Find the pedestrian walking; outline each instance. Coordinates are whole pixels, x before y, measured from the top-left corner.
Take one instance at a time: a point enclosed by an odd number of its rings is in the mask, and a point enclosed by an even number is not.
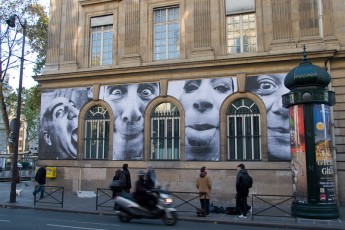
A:
[[[196,180],[196,188],[199,190],[200,200],[201,209],[203,210],[203,215],[201,216],[208,216],[209,214],[210,199],[210,195],[212,188],[212,182],[211,178],[207,175],[207,169],[204,165],[203,167],[201,167],[199,176]]]
[[[46,181],[46,165],[42,165],[38,170],[35,176],[35,180],[38,184],[39,185],[35,186],[35,190],[34,190],[33,194],[36,198],[36,194],[40,192],[41,193],[40,196],[41,200],[44,196],[44,193]]]

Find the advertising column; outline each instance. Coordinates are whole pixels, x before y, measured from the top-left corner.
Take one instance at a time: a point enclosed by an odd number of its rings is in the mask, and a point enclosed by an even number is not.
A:
[[[311,63],[307,57],[306,49],[304,48],[303,59],[301,63],[287,74],[284,80],[284,84],[290,91],[289,93],[282,95],[282,99],[283,107],[289,108],[289,117],[291,156],[292,187],[294,199],[291,205],[291,213],[297,217],[321,219],[330,219],[339,217],[339,212],[336,200],[335,170],[331,144],[331,133],[330,106],[335,105],[335,92],[326,89],[331,80],[329,73],[322,68]]]

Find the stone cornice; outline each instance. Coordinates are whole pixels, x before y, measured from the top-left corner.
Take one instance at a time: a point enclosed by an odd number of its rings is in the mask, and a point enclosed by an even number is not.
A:
[[[226,56],[210,60],[197,60],[199,61],[185,59],[183,60],[171,60],[168,62],[157,62],[143,63],[139,66],[127,67],[116,66],[95,68],[79,69],[76,71],[66,71],[60,70],[55,72],[34,77],[34,79],[40,83],[51,81],[72,79],[76,80],[76,78],[85,78],[99,76],[107,76],[112,75],[112,76],[128,74],[147,73],[153,72],[158,73],[187,71],[191,69],[196,70],[196,69],[215,68],[229,67],[230,66],[234,68],[248,68],[247,64],[256,65],[260,65],[268,63],[281,62],[293,62],[292,66],[297,66],[295,65],[301,61],[301,52],[295,53],[277,54],[273,55],[268,53],[257,55],[238,55],[234,58]],[[309,59],[320,59],[335,58],[336,51],[331,50],[325,51],[309,52]]]
[[[83,6],[89,5],[102,3],[109,2],[119,2],[123,0],[79,0],[79,3]]]

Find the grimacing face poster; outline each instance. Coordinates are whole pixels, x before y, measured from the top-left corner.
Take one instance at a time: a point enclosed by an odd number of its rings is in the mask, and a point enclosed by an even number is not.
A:
[[[185,129],[180,131],[185,133],[185,160],[210,161],[220,161],[220,148],[219,117],[220,107],[226,98],[237,91],[237,78],[230,77],[169,81],[167,95],[176,98],[181,104],[185,111]],[[93,99],[92,87],[77,87],[42,91],[41,102],[39,140],[39,159],[76,159],[78,152],[77,148],[78,134],[78,122],[80,109]],[[113,121],[114,126],[109,130],[113,130],[113,150],[111,160],[143,160],[144,120],[144,114],[148,104],[154,99],[160,96],[160,86],[158,82],[149,83],[105,85],[100,87],[99,98],[108,104],[114,114]],[[270,160],[290,160],[290,138],[288,116],[288,110],[281,107],[281,95],[288,92],[283,83],[285,74],[268,74],[247,77],[246,90],[255,94],[261,98],[265,104],[267,111],[267,120],[278,122],[269,122],[267,129]]]

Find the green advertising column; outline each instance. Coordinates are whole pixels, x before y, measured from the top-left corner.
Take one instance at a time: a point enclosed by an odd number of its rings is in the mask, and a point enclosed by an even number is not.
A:
[[[331,82],[331,77],[327,71],[313,64],[308,60],[306,51],[304,47],[304,57],[300,65],[291,70],[285,78],[284,83],[290,92],[282,96],[283,106],[289,109],[290,139],[291,147],[291,160],[294,200],[291,208],[292,214],[298,217],[324,219],[339,218],[339,212],[336,200],[335,187],[335,177],[334,162],[331,145],[331,136],[330,106],[335,105],[335,92],[327,90],[327,85]]]

